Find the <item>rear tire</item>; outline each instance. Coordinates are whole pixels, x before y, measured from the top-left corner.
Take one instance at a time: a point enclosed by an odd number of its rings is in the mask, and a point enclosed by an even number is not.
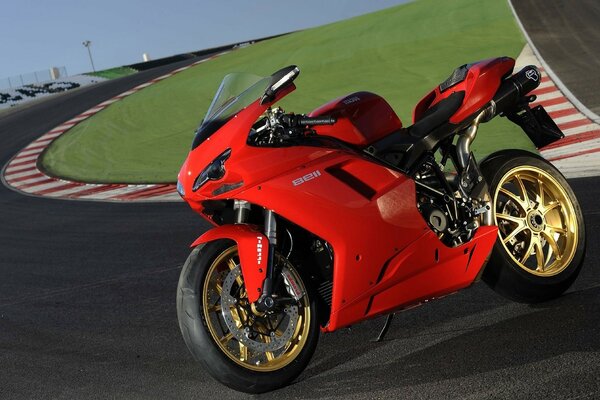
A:
[[[218,240],[197,247],[191,252],[181,272],[177,294],[177,311],[180,328],[186,345],[196,360],[200,362],[216,380],[233,389],[249,393],[260,393],[270,391],[289,384],[302,372],[310,360],[317,344],[319,332],[316,298],[289,261],[279,257],[306,293],[294,306],[285,306],[286,311],[274,316],[258,316],[244,297],[245,290],[239,268],[239,258],[236,244],[229,240]],[[290,338],[281,349],[261,353],[249,346],[266,346],[284,336],[287,332]],[[297,311],[294,328],[281,333],[282,325],[273,326],[270,321],[279,316],[293,320],[292,307]],[[251,326],[250,332],[255,338],[248,347],[243,342],[248,339],[241,336],[240,341],[232,333],[240,334],[235,328],[239,325],[238,330],[244,331],[244,326]],[[227,297],[228,288],[236,297],[235,304],[223,307],[222,298]],[[225,309],[229,309],[229,322],[225,320]],[[253,333],[259,331],[266,334]]]
[[[492,199],[492,219],[499,228],[499,235],[493,248],[490,259],[481,277],[492,289],[511,300],[528,303],[540,302],[556,298],[571,286],[581,269],[585,257],[586,237],[582,212],[576,197],[563,175],[549,162],[534,154],[518,150],[508,150],[492,155],[487,162],[482,163],[482,172],[489,186]]]

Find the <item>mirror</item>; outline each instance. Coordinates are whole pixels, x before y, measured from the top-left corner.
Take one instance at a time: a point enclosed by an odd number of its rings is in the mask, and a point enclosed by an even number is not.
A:
[[[300,72],[299,68],[294,65],[284,68],[274,73],[271,77],[271,82],[261,99],[261,105],[274,99],[278,91],[286,87],[293,82]]]

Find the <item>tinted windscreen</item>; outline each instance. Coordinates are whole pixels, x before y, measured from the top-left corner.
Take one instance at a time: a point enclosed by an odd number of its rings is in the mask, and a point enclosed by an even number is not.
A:
[[[243,109],[262,96],[270,83],[271,77],[265,78],[250,74],[242,73],[234,73],[226,76],[223,80],[217,92],[208,109],[206,116],[204,120],[198,129],[192,145],[192,150],[198,146],[219,129],[236,114]]]

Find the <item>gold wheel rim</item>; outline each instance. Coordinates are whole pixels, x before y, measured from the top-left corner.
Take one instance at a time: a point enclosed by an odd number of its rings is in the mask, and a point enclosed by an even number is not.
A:
[[[547,172],[534,166],[523,166],[511,169],[502,178],[496,188],[494,195],[494,222],[499,228],[499,237],[505,250],[516,264],[527,272],[537,276],[547,277],[558,274],[567,268],[574,256],[577,246],[578,223],[572,202],[561,184]]]
[[[255,351],[237,340],[224,321],[220,300],[223,287],[223,282],[228,273],[239,266],[239,259],[237,246],[232,246],[219,255],[209,267],[203,288],[203,318],[212,338],[222,352],[234,362],[244,368],[260,372],[267,372],[280,369],[292,362],[302,350],[309,334],[311,314],[307,293],[298,302],[298,319],[292,336],[282,348],[275,351],[267,351],[263,352]],[[236,279],[237,287],[237,303],[235,309],[231,308],[231,314],[236,324],[242,327],[252,321],[252,328],[266,344],[271,342],[271,335],[281,335],[281,328],[275,326],[277,315],[268,316],[258,312],[248,302],[242,275]],[[289,261],[276,254],[277,262],[286,266],[305,293],[302,281]]]

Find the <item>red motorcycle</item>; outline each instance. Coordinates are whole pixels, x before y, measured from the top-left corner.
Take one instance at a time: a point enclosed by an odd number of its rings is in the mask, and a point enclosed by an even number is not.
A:
[[[514,59],[502,57],[460,66],[451,76],[423,98],[413,110],[413,125],[405,128],[388,103],[376,94],[360,91],[332,101],[304,116],[286,112],[272,105],[294,90],[299,69],[293,65],[264,78],[243,74],[226,75],[195,137],[192,148],[178,176],[178,191],[194,210],[216,226],[194,241],[192,251],[181,272],[177,295],[178,320],[187,348],[217,380],[234,389],[254,393],[272,390],[290,383],[306,367],[316,347],[320,331],[329,332],[381,315],[389,315],[380,338],[384,335],[394,312],[466,288],[480,278],[502,295],[519,302],[539,302],[557,297],[571,285],[584,263],[585,231],[581,210],[573,191],[558,170],[538,155],[518,150],[502,150],[476,162],[470,148],[480,125],[501,114],[520,126],[539,149],[564,135],[541,106],[530,107],[536,96],[528,94],[540,84],[540,72],[531,65],[512,75]]]

